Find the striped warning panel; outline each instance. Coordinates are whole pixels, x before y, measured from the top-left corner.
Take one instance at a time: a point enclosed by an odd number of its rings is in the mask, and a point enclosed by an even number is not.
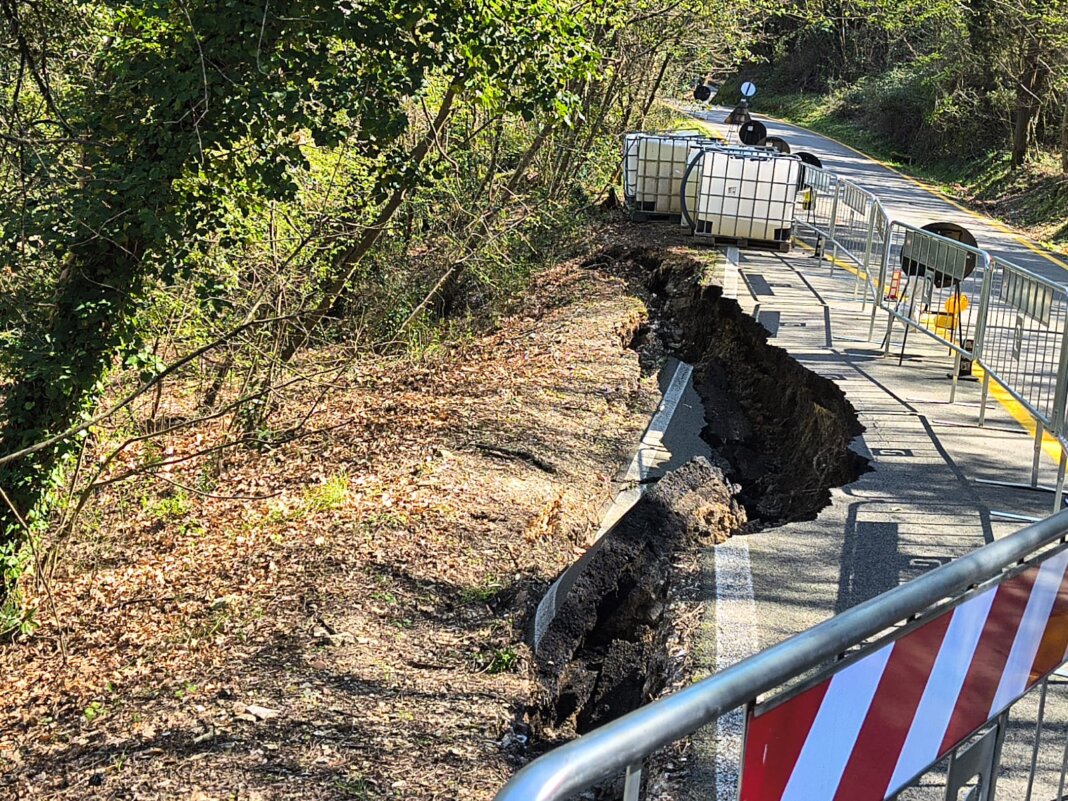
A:
[[[991,721],[1046,675],[1068,660],[1068,550],[1063,550],[1012,578],[975,596],[850,664],[825,680],[766,712],[750,713],[743,763],[740,801],[880,801],[893,796],[987,722]]]

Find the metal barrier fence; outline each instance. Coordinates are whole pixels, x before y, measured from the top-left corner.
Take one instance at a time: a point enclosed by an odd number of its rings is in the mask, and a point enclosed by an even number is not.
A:
[[[893,797],[935,772],[950,798],[959,799],[958,788],[976,787],[975,801],[990,801],[998,778],[997,763],[1013,713],[1021,701],[1040,693],[1027,782],[1028,800],[1038,779],[1049,784],[1058,776],[1058,799],[1064,796],[1065,760],[1051,772],[1039,761],[1049,677],[1064,662],[1068,633],[1062,617],[1068,601],[1068,510],[1041,521],[886,592],[682,690],[632,712],[542,756],[518,772],[496,796],[496,801],[554,801],[571,798],[607,780],[621,781],[623,801],[640,801],[643,772],[651,756],[738,708],[745,708],[748,727],[742,758],[740,801],[880,799]],[[891,675],[890,662],[914,695],[904,731],[891,710],[885,732],[858,745],[874,704],[871,694]],[[969,670],[984,647],[1002,662],[990,672]],[[909,703],[892,692],[887,700],[891,708]],[[822,719],[824,702],[833,708]]]
[[[981,369],[983,386],[979,424],[983,426],[992,383],[1025,410],[1034,423],[1034,454],[1028,482],[1000,482],[1053,492],[1053,511],[1062,509],[1068,434],[1068,288],[1005,260],[996,260],[980,248],[890,219],[877,197],[829,171],[806,165],[801,180],[803,187],[795,224],[795,238],[813,249],[817,257],[828,259],[831,269],[846,268],[855,274],[855,297],[863,290],[862,304],[874,299],[869,337],[874,335],[876,315],[880,309],[888,314],[883,351],[889,356],[894,322],[903,324],[902,357],[910,330],[940,342],[954,359],[950,399],[954,401],[962,359]],[[1060,462],[1054,487],[1041,487],[1038,482],[1040,457],[1044,449]]]

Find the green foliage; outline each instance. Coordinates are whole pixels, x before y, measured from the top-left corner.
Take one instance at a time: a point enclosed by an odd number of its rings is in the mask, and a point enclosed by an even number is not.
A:
[[[830,6],[821,2],[804,2],[779,9],[768,19],[769,38],[758,47],[759,58],[744,71],[745,77],[756,77],[762,88],[755,109],[774,110],[778,96],[814,93],[833,105],[837,117],[862,129],[904,161],[928,164],[947,159],[972,159],[993,149],[1012,147],[1021,158],[1036,145],[1056,148],[1068,100],[1068,5],[1062,0],[1025,0],[1009,3],[969,0],[961,5],[943,0],[838,0]],[[740,75],[730,82],[733,90]]]
[[[322,484],[307,488],[304,493],[304,503],[306,508],[315,511],[325,511],[338,508],[344,504],[348,497],[349,481],[347,476],[332,476]]]
[[[106,712],[106,708],[102,701],[91,701],[83,711],[83,717],[88,724],[91,724]]]
[[[0,589],[13,611],[0,620],[0,632],[18,625],[21,608],[15,582],[30,558],[25,544],[43,531],[57,510],[58,489],[72,476],[99,401],[141,388],[155,395],[149,409],[126,407],[123,428],[99,448],[187,424],[175,410],[224,416],[229,440],[268,449],[290,433],[270,419],[281,404],[273,389],[321,367],[291,364],[303,348],[344,345],[343,366],[352,346],[397,350],[428,359],[499,312],[534,272],[567,251],[615,175],[620,132],[643,125],[656,94],[693,63],[726,68],[745,52],[752,7],[723,0],[611,0],[587,5],[554,0],[382,0],[270,0],[0,0],[0,25],[12,47],[0,54],[0,260],[0,298],[0,373],[3,377],[0,482],[15,509],[0,508]],[[300,509],[271,513],[268,522],[343,505],[348,488],[339,477],[308,493]],[[182,494],[146,506],[149,515],[197,534]],[[362,521],[367,529],[407,525],[404,515],[389,513]],[[213,491],[220,478],[220,460],[197,483],[198,491]],[[163,459],[148,441],[144,448],[146,470]],[[176,358],[200,348],[209,350],[178,369]],[[697,17],[718,20],[712,31],[692,24]]]
[[[217,315],[232,305],[228,295],[240,278],[233,270],[212,274],[213,255],[260,235],[273,203],[292,203],[311,190],[317,151],[343,148],[356,154],[345,169],[345,225],[358,224],[396,192],[427,185],[445,171],[412,155],[412,102],[434,104],[451,91],[482,110],[572,120],[577,101],[573,86],[591,76],[599,59],[591,29],[595,13],[547,0],[532,3],[398,0],[369,4],[307,0],[233,0],[221,5],[213,0],[13,3],[3,4],[5,33],[35,31],[38,38],[21,36],[17,55],[0,61],[13,114],[4,121],[12,139],[3,150],[2,174],[25,189],[0,195],[0,249],[6,262],[26,267],[42,280],[18,283],[16,307],[34,310],[7,320],[0,359],[13,382],[4,399],[0,455],[36,448],[35,452],[0,467],[0,480],[16,509],[0,511],[0,545],[7,587],[23,563],[18,544],[27,536],[17,517],[37,531],[47,519],[50,497],[82,440],[71,436],[40,444],[90,416],[114,358],[148,381],[161,373],[162,360],[141,344],[154,293],[178,281],[191,280],[200,315]],[[288,290],[306,298],[328,282],[324,273]],[[13,80],[30,66],[36,81]]]
[[[189,498],[183,491],[179,490],[170,496],[161,498],[151,502],[146,499],[143,503],[143,507],[148,515],[165,523],[182,519],[190,512],[192,505]]]
[[[515,671],[519,664],[519,654],[512,646],[479,650],[475,656],[475,660],[481,670],[490,674],[497,674]]]

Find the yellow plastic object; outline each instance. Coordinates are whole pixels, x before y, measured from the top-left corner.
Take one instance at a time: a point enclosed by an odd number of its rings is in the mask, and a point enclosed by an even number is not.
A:
[[[959,295],[953,294],[945,301],[944,308],[945,312],[949,315],[955,315],[963,312],[969,307],[970,303],[968,297],[964,295]]]

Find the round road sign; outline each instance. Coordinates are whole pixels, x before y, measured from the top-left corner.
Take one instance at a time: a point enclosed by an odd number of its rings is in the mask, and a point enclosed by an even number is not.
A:
[[[756,94],[757,88],[753,82],[749,81],[744,81],[740,88],[741,93],[743,97],[750,98]]]

